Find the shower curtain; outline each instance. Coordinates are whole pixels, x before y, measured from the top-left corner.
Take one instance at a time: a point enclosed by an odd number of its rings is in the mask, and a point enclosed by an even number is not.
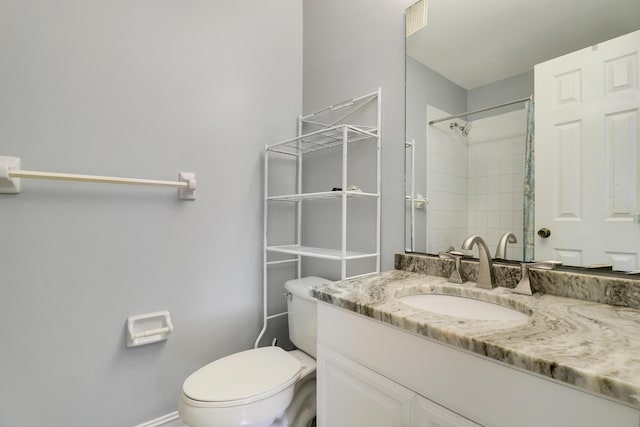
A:
[[[535,195],[535,172],[534,163],[535,159],[534,140],[534,102],[531,100],[526,102],[527,120],[527,125],[525,147],[524,182],[524,236],[523,261],[528,262],[534,260],[534,217],[535,213],[534,209]]]

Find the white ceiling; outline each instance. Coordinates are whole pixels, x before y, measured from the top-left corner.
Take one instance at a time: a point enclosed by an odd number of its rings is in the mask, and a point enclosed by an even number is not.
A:
[[[407,38],[407,54],[448,79],[468,90],[531,70],[535,64],[640,29],[640,0],[428,0],[428,15],[427,26]]]

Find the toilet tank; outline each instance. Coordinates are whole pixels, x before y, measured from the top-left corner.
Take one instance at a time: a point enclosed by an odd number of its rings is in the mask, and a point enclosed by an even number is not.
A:
[[[297,348],[316,358],[317,324],[317,308],[316,299],[310,295],[310,290],[313,286],[332,282],[329,280],[314,276],[290,280],[285,283],[285,288],[290,294],[287,300],[289,335],[290,340]]]

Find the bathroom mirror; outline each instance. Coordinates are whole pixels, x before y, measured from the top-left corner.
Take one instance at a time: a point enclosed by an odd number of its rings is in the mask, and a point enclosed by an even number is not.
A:
[[[507,243],[501,258],[515,261],[540,259],[534,249],[544,247],[544,224],[531,222],[525,227],[525,204],[534,198],[534,193],[525,194],[524,180],[528,166],[539,176],[548,173],[534,162],[525,163],[527,137],[535,148],[535,132],[530,119],[540,114],[539,104],[526,102],[534,93],[534,65],[583,49],[640,29],[640,2],[636,0],[568,0],[560,2],[545,0],[475,2],[470,0],[429,0],[426,9],[426,25],[414,32],[413,24],[407,26],[406,48],[405,247],[407,252],[436,254],[453,248],[458,250],[465,237],[477,233],[485,239],[494,256],[500,240],[506,233],[513,233],[518,243]],[[612,265],[610,257],[586,262],[578,258],[562,258],[565,264],[579,266]],[[636,55],[627,62],[638,101],[639,59]],[[620,247],[634,246],[640,253],[640,240],[634,231]],[[622,262],[618,270],[638,270],[640,258]],[[584,247],[603,245],[600,237],[591,242],[584,232],[579,240]],[[582,171],[610,167],[604,164],[581,164]],[[553,236],[572,227],[548,225]],[[632,112],[637,139],[639,117],[637,104]],[[441,121],[437,120],[466,112],[477,112]],[[608,251],[615,254],[615,242],[609,243]]]

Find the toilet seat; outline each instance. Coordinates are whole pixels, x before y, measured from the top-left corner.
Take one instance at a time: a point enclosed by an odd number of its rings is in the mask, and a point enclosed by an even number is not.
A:
[[[183,397],[187,398],[193,406],[214,408],[244,405],[264,399],[276,394],[294,385],[301,375],[302,367],[300,361],[279,347],[272,346],[248,350],[219,359],[199,369],[186,379],[183,386]]]

